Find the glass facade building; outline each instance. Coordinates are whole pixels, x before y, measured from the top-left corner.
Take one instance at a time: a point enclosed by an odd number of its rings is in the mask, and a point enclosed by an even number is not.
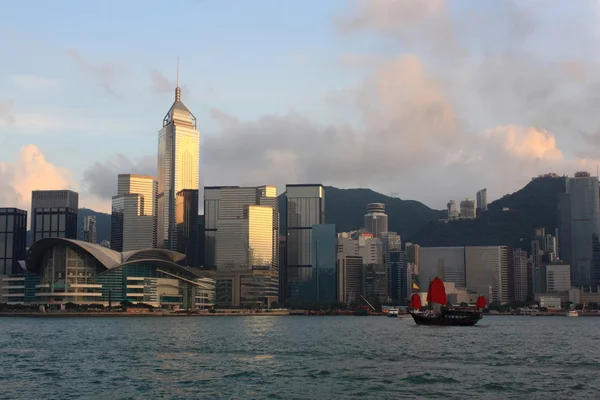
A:
[[[320,224],[312,226],[312,265],[311,280],[307,285],[308,291],[301,291],[299,299],[306,302],[332,304],[337,301],[337,280],[336,247],[337,241],[335,224]]]
[[[186,255],[186,261],[189,266],[196,267],[200,265],[199,260],[199,218],[198,211],[199,201],[198,197],[199,193],[198,190],[188,189],[177,192],[176,218],[177,228],[177,234],[175,238],[176,242],[176,251]]]
[[[111,248],[116,251],[129,251],[157,247],[157,227],[156,204],[157,182],[153,177],[144,175],[126,174],[119,174],[118,179],[118,194],[112,197],[111,232]]]
[[[509,302],[509,285],[508,278],[509,274],[508,265],[508,248],[505,246],[468,246],[464,248],[466,276],[466,288],[485,296],[488,301],[503,304]]]
[[[313,225],[325,224],[325,194],[323,186],[319,184],[299,184],[297,185],[286,185],[286,195],[287,219],[286,223],[287,243],[287,259],[285,297],[285,301],[295,301],[299,299],[301,289],[306,283],[310,283],[312,278],[312,229]]]
[[[428,287],[430,281],[437,276],[445,282],[454,282],[457,288],[466,288],[465,265],[465,247],[419,247],[419,282],[422,287]]]
[[[394,305],[405,305],[411,292],[410,286],[412,282],[408,268],[408,264],[406,261],[404,252],[397,250],[393,250],[388,253],[386,262],[387,266],[388,284],[388,295]]]
[[[77,239],[78,222],[77,224],[78,212],[78,193],[68,190],[41,190],[32,192],[31,235],[31,244],[43,238],[49,238],[56,237],[73,239]]]
[[[190,111],[181,101],[181,89],[177,87],[175,93],[175,101],[163,120],[163,126],[158,135],[158,192],[157,196],[158,230],[158,236],[157,243],[158,247],[176,250],[176,245],[174,238],[177,234],[176,211],[176,194],[184,189],[199,190],[199,176],[200,138],[196,123],[196,119]]]
[[[48,238],[36,242],[29,250],[27,256],[27,271],[23,271],[22,276],[3,279],[2,286],[2,298],[9,298],[13,302],[36,304],[63,303],[117,305],[122,301],[140,302],[163,308],[207,308],[214,304],[215,281],[197,274],[182,265],[185,259],[184,255],[173,251],[150,249],[121,253],[87,242],[66,239]]]
[[[0,275],[11,275],[17,273],[20,269],[17,261],[25,260],[26,250],[27,213],[27,211],[15,208],[0,208]]]
[[[571,265],[572,283],[576,286],[600,285],[600,270],[596,270],[598,267],[594,261],[594,237],[600,236],[600,190],[597,176],[593,177],[586,173],[578,173],[573,177],[566,178],[566,193],[559,195],[559,228],[560,236],[558,240],[561,257],[566,263]]]
[[[376,237],[379,238],[383,232],[388,232],[388,217],[385,213],[385,204],[381,203],[369,203],[367,206],[367,212],[364,217],[365,229]]]
[[[204,192],[204,239],[205,267],[225,273],[233,269],[243,269],[257,271],[251,283],[245,278],[248,284],[245,288],[256,287],[256,291],[248,289],[248,293],[264,292],[264,304],[270,304],[279,298],[279,212],[275,187],[266,185],[255,187],[240,187],[236,186],[218,187],[205,187]],[[247,301],[242,297],[241,302]]]

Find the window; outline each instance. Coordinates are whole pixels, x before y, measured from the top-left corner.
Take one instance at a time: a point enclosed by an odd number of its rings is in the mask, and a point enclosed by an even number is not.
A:
[[[16,218],[12,215],[7,215],[7,232],[13,232],[14,230],[14,218]],[[0,216],[0,228],[1,230],[4,225],[3,225],[1,220],[2,218],[2,216]]]
[[[4,214],[0,214],[0,230],[4,231],[6,228],[6,215]]]
[[[6,257],[8,258],[12,258],[13,256],[13,246],[14,248],[13,241],[13,233],[7,233],[6,236],[7,240],[6,241]]]
[[[0,233],[0,257],[2,258],[6,258],[6,246],[5,242],[6,238],[6,233],[2,233],[4,232]]]
[[[59,217],[59,226],[58,230],[61,231],[65,231],[65,218],[66,218],[65,214],[61,214]]]

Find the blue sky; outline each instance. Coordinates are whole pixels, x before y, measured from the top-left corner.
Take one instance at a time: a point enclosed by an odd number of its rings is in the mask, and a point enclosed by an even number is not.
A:
[[[597,84],[598,9],[595,2],[530,1],[524,2],[472,1],[427,2],[378,0],[350,1],[246,0],[116,1],[45,1],[8,2],[0,16],[0,50],[5,56],[0,64],[0,165],[7,182],[17,181],[15,170],[25,161],[18,157],[24,146],[33,145],[44,155],[46,164],[26,170],[52,185],[55,167],[69,171],[68,184],[81,192],[90,207],[107,209],[110,202],[105,186],[86,175],[86,170],[107,171],[101,178],[110,182],[129,169],[148,170],[157,145],[157,132],[172,101],[177,56],[180,60],[183,100],[197,117],[202,139],[201,176],[206,184],[278,184],[308,179],[344,187],[367,186],[386,193],[400,192],[401,197],[420,200],[433,207],[443,207],[447,198],[473,196],[478,186],[486,185],[493,198],[517,189],[533,175],[555,167],[560,174],[594,163],[588,140],[599,130],[592,110],[583,109],[589,103],[587,89]],[[514,157],[527,164],[513,180],[499,180],[494,172]],[[496,145],[507,150],[487,171],[477,166]],[[338,161],[320,165],[310,143],[325,148],[324,156]],[[433,195],[421,182],[439,178],[443,193]],[[429,111],[443,108],[441,123],[433,123]],[[11,185],[22,204],[28,200],[16,183]],[[236,120],[226,127],[215,111]],[[246,172],[255,164],[263,176]],[[386,160],[370,139],[385,149]],[[243,164],[243,152],[249,153],[249,164]],[[128,160],[118,165],[117,153]],[[423,111],[427,121],[415,119]],[[221,149],[221,159],[211,149]],[[456,187],[467,179],[471,185]],[[488,132],[502,126],[501,133]],[[228,160],[236,154],[239,163]]]

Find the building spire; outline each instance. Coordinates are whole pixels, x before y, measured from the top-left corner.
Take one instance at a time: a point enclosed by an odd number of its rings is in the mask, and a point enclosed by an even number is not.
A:
[[[181,99],[181,90],[179,86],[179,57],[177,57],[177,67],[176,82],[175,97],[175,101],[180,101]]]

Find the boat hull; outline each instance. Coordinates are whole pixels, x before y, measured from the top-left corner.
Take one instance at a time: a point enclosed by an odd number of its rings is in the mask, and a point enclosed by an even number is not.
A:
[[[409,312],[417,325],[448,326],[473,326],[483,317],[480,311],[464,311],[449,311],[438,313],[431,313]]]

